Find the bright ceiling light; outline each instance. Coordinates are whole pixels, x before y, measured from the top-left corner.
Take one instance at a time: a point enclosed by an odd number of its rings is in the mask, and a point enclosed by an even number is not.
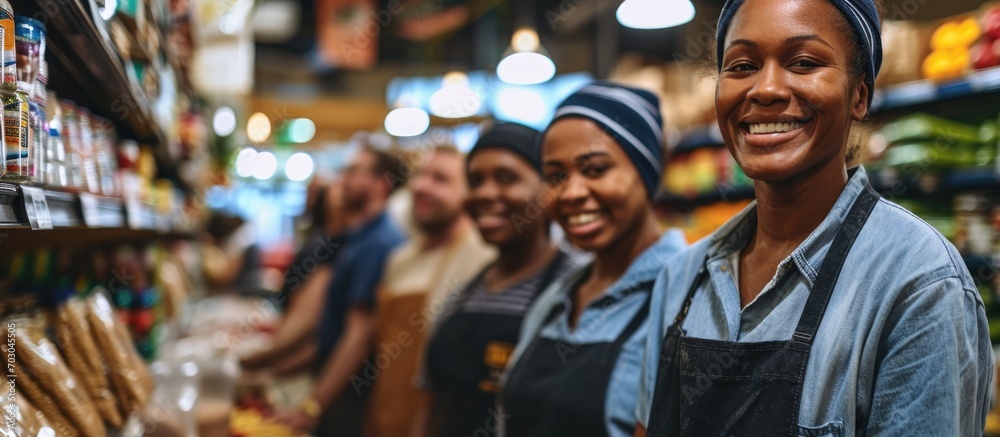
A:
[[[284,171],[286,176],[289,180],[298,182],[306,180],[311,176],[314,169],[314,163],[310,155],[300,152],[290,155],[285,164]]]
[[[238,152],[234,165],[237,175],[244,178],[249,177],[253,174],[254,164],[258,153],[255,149],[247,147]]]
[[[294,143],[306,143],[310,141],[314,138],[316,131],[315,123],[311,120],[306,118],[300,118],[289,121],[288,132],[289,140]]]
[[[527,88],[506,87],[498,92],[495,111],[498,118],[508,121],[517,122],[531,126],[534,126],[544,122],[547,115],[547,109],[544,98],[535,90]]]
[[[221,106],[215,112],[213,118],[213,128],[215,133],[220,137],[226,137],[230,135],[235,131],[236,125],[236,118],[234,110],[227,106]]]
[[[270,152],[264,151],[257,154],[253,161],[252,168],[252,176],[258,180],[268,180],[274,175],[277,169],[277,160],[274,154]]]
[[[459,72],[454,72],[445,75],[442,81],[442,88],[437,91],[430,97],[429,104],[430,112],[437,116],[445,118],[463,118],[472,116],[478,113],[483,105],[478,95],[469,85],[469,80],[466,74]]]
[[[513,34],[511,46],[504,57],[497,66],[497,76],[504,82],[516,85],[532,85],[546,82],[554,77],[556,70],[555,64],[547,55],[543,47],[541,47],[537,32],[529,28],[520,28]]]
[[[660,29],[678,26],[689,22],[695,17],[695,8],[690,0],[625,0],[618,8],[616,14],[617,20],[624,26],[637,29]]]
[[[387,114],[384,124],[387,133],[397,137],[406,137],[419,135],[427,131],[430,125],[430,121],[428,113],[422,109],[413,107],[403,107],[395,109]]]
[[[271,124],[269,118],[264,114],[260,112],[256,112],[248,119],[247,130],[248,137],[253,143],[261,144],[267,141],[271,133]]]

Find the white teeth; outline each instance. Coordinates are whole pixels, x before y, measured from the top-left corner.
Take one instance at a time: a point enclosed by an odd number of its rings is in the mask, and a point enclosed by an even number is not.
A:
[[[586,213],[570,216],[567,219],[568,224],[572,226],[576,226],[588,224],[598,220],[602,215],[598,213]]]
[[[758,123],[749,125],[750,134],[764,134],[788,132],[803,127],[803,123],[794,122],[796,123]]]

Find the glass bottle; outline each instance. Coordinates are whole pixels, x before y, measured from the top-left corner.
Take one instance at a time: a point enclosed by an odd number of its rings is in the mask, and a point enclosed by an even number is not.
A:
[[[16,182],[23,182],[28,180],[29,172],[29,157],[34,135],[31,128],[29,101],[27,97],[28,84],[24,82],[19,82],[16,91],[5,87],[0,88],[0,98],[2,98],[4,110],[4,140],[6,147],[5,163],[6,171],[3,179]]]
[[[13,90],[16,88],[16,64],[15,41],[15,25],[13,8],[8,0],[0,0],[0,28],[2,28],[0,47],[0,54],[2,54],[2,70],[0,70],[3,85]]]

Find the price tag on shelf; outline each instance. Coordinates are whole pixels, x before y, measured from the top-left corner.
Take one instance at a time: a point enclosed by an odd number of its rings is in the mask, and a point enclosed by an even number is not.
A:
[[[89,193],[80,193],[79,196],[84,222],[87,226],[92,227],[100,226],[100,218],[101,214],[97,198]]]
[[[24,198],[25,211],[30,225],[32,229],[53,229],[52,220],[45,194],[43,190],[33,187],[23,186],[21,187]]]

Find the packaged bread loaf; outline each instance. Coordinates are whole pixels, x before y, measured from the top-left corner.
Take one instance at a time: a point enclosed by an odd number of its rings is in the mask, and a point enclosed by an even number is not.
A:
[[[140,392],[137,409],[145,407],[148,401],[152,396],[155,386],[152,376],[145,362],[133,345],[133,340],[125,324],[116,319],[115,327],[120,341],[127,346],[126,351],[129,356],[132,368],[139,382]]]
[[[2,432],[0,434],[5,437],[37,437],[41,435],[43,428],[47,428],[51,429],[51,425],[42,417],[39,411],[27,400],[25,396],[15,392],[14,396],[3,396],[2,403],[2,410],[6,416],[7,420]]]
[[[18,377],[17,384],[18,392],[25,395],[32,404],[37,408],[40,413],[51,425],[57,436],[63,436],[78,437],[80,435],[64,415],[56,401],[38,385],[36,376],[22,372]]]
[[[143,376],[148,377],[148,372],[137,356],[136,352],[130,341],[123,338],[121,331],[125,327],[119,327],[120,323],[117,319],[106,296],[102,293],[95,293],[86,299],[87,313],[87,319],[96,344],[103,352],[117,399],[126,412],[135,411],[145,406],[148,401],[149,396]]]
[[[70,369],[82,382],[86,391],[90,396],[104,422],[114,429],[120,429],[124,421],[108,381],[108,370],[96,345],[85,315],[86,309],[83,301],[74,298],[68,300],[57,309],[49,312],[50,324],[56,334],[56,339]]]
[[[18,325],[18,342],[21,346],[18,350],[17,357],[22,370],[29,372],[36,378],[39,387],[47,393],[57,404],[71,424],[85,437],[106,437],[107,431],[96,409],[81,383],[66,366],[56,347],[44,334],[43,330],[35,323]]]

